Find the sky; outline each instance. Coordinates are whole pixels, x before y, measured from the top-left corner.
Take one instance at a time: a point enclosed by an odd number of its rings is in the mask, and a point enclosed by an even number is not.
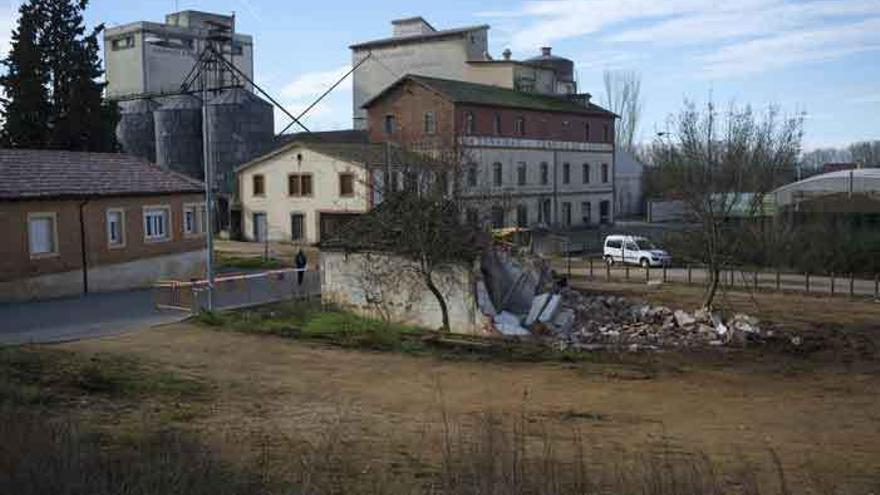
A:
[[[238,31],[255,37],[255,80],[296,115],[351,67],[350,44],[390,36],[391,19],[421,15],[439,29],[489,23],[490,53],[498,59],[505,48],[511,48],[515,59],[537,55],[541,46],[552,46],[554,53],[575,60],[580,90],[593,93],[595,103],[604,101],[602,74],[607,70],[633,70],[641,75],[644,110],[638,138],[648,142],[667,129],[669,116],[680,111],[685,101],[748,104],[759,110],[777,104],[784,114],[805,113],[805,149],[846,145],[857,140],[880,139],[880,0],[483,0],[479,2],[456,0],[432,1],[276,0],[91,0],[86,18],[90,26],[102,23],[111,26],[142,20],[161,21],[169,11],[191,9],[237,14]],[[304,123],[312,129],[322,130],[351,127],[351,78],[305,117]],[[0,0],[0,50],[6,54],[17,0]],[[279,129],[288,123],[279,112],[275,123]]]

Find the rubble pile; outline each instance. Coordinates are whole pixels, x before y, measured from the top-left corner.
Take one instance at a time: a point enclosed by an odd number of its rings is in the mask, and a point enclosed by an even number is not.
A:
[[[592,350],[606,349],[640,351],[693,348],[732,347],[766,343],[770,339],[786,338],[794,346],[800,345],[800,337],[775,335],[773,330],[749,315],[737,314],[726,317],[722,313],[703,310],[692,312],[651,305],[619,296],[586,294],[555,283],[546,265],[495,253],[483,260],[484,280],[477,283],[476,290],[477,304],[495,332],[510,337],[530,337],[542,339],[559,349]]]
[[[549,322],[550,331],[546,334],[554,339],[559,348],[568,349],[593,350],[607,348],[625,349],[630,351],[727,346],[740,346],[760,343],[775,335],[773,331],[762,329],[759,321],[748,315],[736,314],[726,320],[722,314],[701,310],[692,313],[661,306],[652,306],[617,296],[588,295],[566,288],[559,295],[561,303],[559,311]]]

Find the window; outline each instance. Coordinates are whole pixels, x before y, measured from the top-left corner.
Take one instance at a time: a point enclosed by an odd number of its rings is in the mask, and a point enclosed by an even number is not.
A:
[[[601,178],[603,183],[608,183],[609,181],[609,166],[607,163],[603,164],[602,163],[601,174]]]
[[[125,245],[124,223],[124,210],[120,209],[107,209],[106,219],[108,246],[112,248],[117,247],[121,247]]]
[[[589,184],[590,182],[590,164],[585,162],[582,166],[582,180],[583,184]]]
[[[570,184],[571,168],[569,163],[564,163],[563,166],[563,184]]]
[[[470,187],[477,187],[477,181],[478,177],[477,176],[478,172],[476,166],[470,166],[467,172],[467,185]]]
[[[526,185],[527,181],[527,174],[526,163],[522,162],[519,162],[517,168],[517,183],[521,186]]]
[[[501,135],[502,133],[502,119],[500,114],[496,114],[494,115],[493,124],[493,134],[496,135]]]
[[[565,135],[567,135],[570,128],[570,121],[566,120],[562,122],[562,130]]]
[[[288,174],[288,193],[290,197],[308,197],[312,195],[312,174]]]
[[[592,221],[592,203],[588,201],[586,202],[582,202],[581,205],[582,220],[584,225],[591,225]]]
[[[525,135],[525,117],[518,117],[515,121],[514,131],[516,135],[521,136]]]
[[[528,209],[527,205],[517,205],[517,227],[524,228],[528,226]]]
[[[505,225],[505,213],[503,207],[496,206],[491,209],[492,228],[497,229],[503,228]]]
[[[135,41],[133,36],[127,36],[112,40],[111,44],[113,51],[123,50],[135,47]]]
[[[469,135],[475,134],[476,130],[475,116],[472,112],[467,112],[465,118],[465,133]]]
[[[350,173],[340,173],[339,176],[339,195],[342,197],[350,197],[354,196],[354,175]]]
[[[396,127],[395,115],[387,114],[384,119],[384,130],[387,135],[391,135],[395,133]]]
[[[32,213],[28,215],[28,236],[29,248],[31,257],[44,257],[58,254],[56,217],[56,213]]]
[[[608,240],[606,243],[606,247],[613,249],[621,249],[623,245],[621,240]]]
[[[548,163],[544,162],[542,163],[541,164],[541,170],[540,168],[541,176],[541,184],[546,186],[549,182],[549,167]]]
[[[252,186],[253,196],[265,196],[265,179],[263,175],[254,175],[252,178]]]
[[[539,212],[539,221],[546,224],[550,224],[552,220],[551,213],[551,199],[544,199],[541,204],[541,208]]]
[[[502,186],[503,182],[503,167],[501,163],[497,162],[493,164],[493,182],[495,186]]]
[[[590,140],[590,124],[585,122],[584,127],[584,137],[585,141],[589,142]]]
[[[475,226],[479,225],[479,213],[477,209],[473,208],[468,208],[466,211],[466,220],[469,225]]]
[[[303,214],[293,213],[291,216],[291,241],[301,241],[305,239],[305,227],[304,216]]]
[[[204,234],[207,230],[206,220],[207,218],[205,204],[189,204],[184,206],[183,211],[183,220],[184,234],[188,236],[192,236]]]
[[[391,192],[397,192],[401,190],[401,173],[398,171],[392,171],[391,178]]]
[[[144,209],[144,239],[147,241],[161,241],[170,239],[170,208],[166,206],[160,207],[148,207]]]
[[[600,224],[609,224],[611,220],[610,201],[605,200],[600,202]]]
[[[427,134],[432,135],[436,133],[436,120],[434,112],[426,112],[424,118],[424,132]]]
[[[609,127],[606,123],[603,127],[603,141],[607,143],[608,142],[610,142],[609,135],[610,135],[609,131]]]
[[[564,227],[570,227],[572,224],[572,206],[570,202],[562,202],[562,221]]]

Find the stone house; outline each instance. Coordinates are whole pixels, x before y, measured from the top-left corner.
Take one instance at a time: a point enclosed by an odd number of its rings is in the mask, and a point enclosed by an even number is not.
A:
[[[547,226],[563,228],[612,223],[614,219],[614,188],[615,164],[614,123],[617,115],[589,102],[588,95],[545,95],[496,86],[413,75],[407,75],[364,104],[368,117],[370,142],[390,141],[412,151],[451,150],[462,162],[456,195],[472,204],[465,210],[469,220],[498,228],[512,226],[526,227]]]
[[[129,155],[39,150],[0,150],[0,230],[5,240],[0,245],[0,301],[28,300],[145,287],[161,279],[203,277],[206,233],[203,185],[199,182]]]

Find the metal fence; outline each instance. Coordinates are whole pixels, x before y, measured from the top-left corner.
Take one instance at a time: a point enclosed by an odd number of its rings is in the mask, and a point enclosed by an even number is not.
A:
[[[317,270],[283,269],[247,274],[225,274],[215,278],[213,297],[214,308],[221,310],[242,308],[289,300],[321,297],[321,273]],[[153,290],[154,304],[161,309],[173,309],[190,311],[194,314],[208,308],[208,282],[203,280],[189,282],[171,281],[162,281],[154,285]]]
[[[747,290],[767,290],[801,292],[836,296],[869,297],[880,299],[880,274],[872,278],[858,277],[852,274],[835,274],[819,275],[808,273],[797,273],[778,271],[761,271],[742,269],[726,269],[721,272],[720,282],[724,288]],[[705,285],[709,278],[709,271],[703,266],[648,268],[616,264],[612,266],[597,258],[577,259],[569,257],[559,260],[556,264],[556,269],[571,276],[579,276],[611,282],[676,283],[696,285]]]

